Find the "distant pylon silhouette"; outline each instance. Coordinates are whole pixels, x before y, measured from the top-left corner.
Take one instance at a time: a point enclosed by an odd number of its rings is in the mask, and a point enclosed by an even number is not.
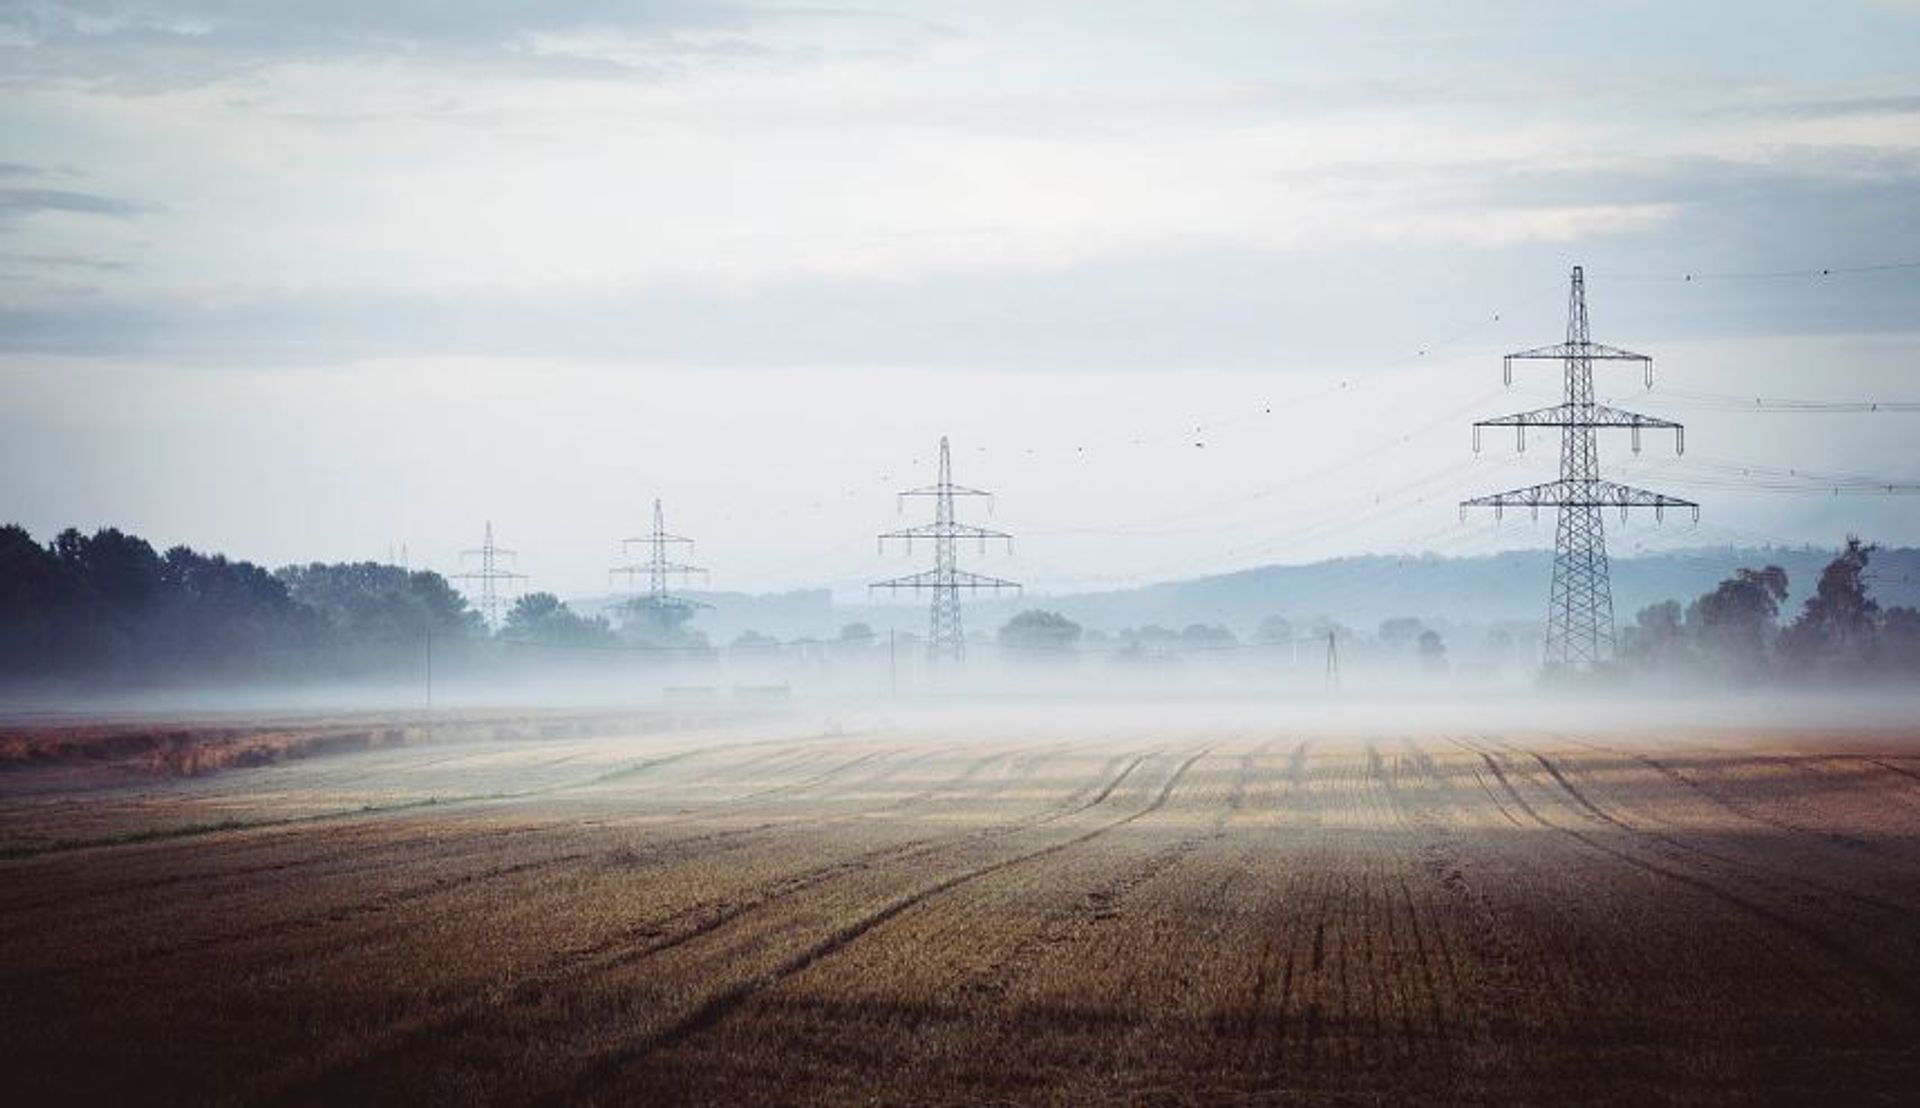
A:
[[[1678,423],[1612,408],[1595,402],[1592,367],[1595,361],[1641,362],[1649,389],[1653,382],[1652,358],[1590,341],[1583,271],[1578,265],[1572,269],[1566,342],[1507,355],[1503,363],[1505,379],[1511,385],[1513,361],[1550,360],[1563,362],[1565,398],[1558,406],[1475,422],[1474,447],[1478,452],[1482,428],[1514,426],[1519,450],[1524,450],[1529,427],[1556,427],[1562,429],[1560,480],[1463,501],[1462,508],[1493,507],[1498,515],[1508,507],[1559,508],[1545,656],[1548,669],[1585,670],[1611,661],[1615,647],[1615,629],[1601,508],[1619,507],[1623,520],[1631,507],[1652,507],[1658,519],[1667,508],[1688,507],[1698,519],[1697,503],[1608,481],[1600,478],[1596,429],[1630,428],[1634,453],[1638,453],[1643,429],[1672,429],[1678,450],[1684,450],[1683,427]]]
[[[929,570],[871,584],[870,589],[927,591],[932,592],[928,649],[930,662],[959,664],[965,657],[965,643],[959,591],[1019,589],[1018,583],[960,570],[957,566],[957,540],[964,538],[977,540],[983,552],[987,539],[1004,540],[1011,551],[1011,535],[956,521],[955,497],[990,495],[986,492],[953,484],[948,438],[942,437],[939,444],[938,483],[901,492],[898,497],[932,497],[935,501],[935,521],[879,535],[881,550],[889,539],[905,541],[910,552],[914,539],[932,539],[935,547],[935,565]]]
[[[668,533],[665,529],[662,502],[657,497],[653,503],[652,529],[647,536],[622,540],[623,551],[635,545],[645,545],[650,553],[645,563],[630,563],[612,568],[610,574],[627,576],[630,590],[634,577],[644,574],[648,581],[648,594],[628,601],[638,610],[648,614],[657,620],[670,622],[691,616],[696,609],[709,608],[707,604],[672,594],[669,589],[670,578],[707,574],[706,568],[672,561],[668,551],[675,546],[691,547],[694,540]]]
[[[492,525],[489,520],[485,526],[485,535],[482,547],[463,551],[462,558],[478,556],[481,560],[479,569],[451,575],[453,579],[478,582],[481,594],[479,610],[489,628],[497,628],[500,624],[500,606],[499,583],[527,579],[527,575],[506,568],[501,564],[516,557],[515,551],[495,545]]]

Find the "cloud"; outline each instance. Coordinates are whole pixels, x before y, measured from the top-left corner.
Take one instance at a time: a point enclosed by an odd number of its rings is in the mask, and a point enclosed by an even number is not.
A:
[[[0,228],[19,219],[44,212],[57,212],[118,217],[130,216],[144,210],[143,206],[119,199],[90,193],[62,189],[22,187],[0,187]]]
[[[61,0],[51,2],[0,2],[0,74],[15,83],[75,82],[103,90],[134,94],[197,87],[247,75],[272,66],[392,60],[474,65],[505,73],[574,79],[657,78],[694,66],[753,61],[804,62],[818,57],[907,53],[929,38],[951,33],[927,21],[858,10],[778,11],[692,0],[573,0],[563,3],[534,0],[332,0],[323,4],[253,0]]]
[[[128,263],[110,258],[71,253],[40,253],[0,252],[0,265],[27,267],[33,269],[73,270],[103,272],[125,272],[132,268]],[[26,278],[17,276],[16,280]]]
[[[1729,114],[1798,119],[1830,119],[1874,115],[1906,115],[1920,113],[1920,95],[1894,95],[1890,96],[1864,96],[1823,99],[1793,100],[1759,104],[1729,109]]]

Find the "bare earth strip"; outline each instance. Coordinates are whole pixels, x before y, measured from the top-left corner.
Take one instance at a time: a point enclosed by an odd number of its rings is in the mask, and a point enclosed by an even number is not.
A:
[[[0,775],[0,1036],[13,1103],[1391,1103],[1910,1103],[1920,1073],[1920,736],[1821,734],[1314,733],[1277,726],[1063,732],[757,729],[537,736],[356,750],[180,779],[148,778],[68,790],[29,769]]]

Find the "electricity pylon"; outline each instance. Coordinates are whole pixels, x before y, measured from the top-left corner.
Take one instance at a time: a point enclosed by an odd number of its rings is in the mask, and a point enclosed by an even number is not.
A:
[[[663,630],[674,630],[697,610],[712,606],[691,599],[674,595],[669,590],[669,580],[675,577],[685,579],[695,574],[706,575],[705,568],[673,561],[668,554],[671,548],[682,545],[690,548],[694,540],[668,533],[664,528],[662,502],[656,498],[653,504],[652,531],[644,537],[621,540],[623,557],[636,545],[645,545],[649,552],[647,561],[612,567],[610,575],[627,575],[631,594],[633,579],[643,573],[649,581],[646,596],[633,596],[628,603]]]
[[[1511,385],[1513,362],[1527,360],[1559,361],[1563,364],[1565,397],[1560,405],[1474,423],[1474,450],[1478,452],[1483,427],[1514,427],[1519,450],[1525,451],[1527,428],[1561,428],[1561,467],[1559,480],[1463,501],[1461,508],[1492,507],[1497,516],[1509,507],[1526,507],[1537,517],[1540,507],[1559,508],[1545,656],[1548,669],[1588,670],[1613,659],[1615,630],[1601,508],[1616,507],[1624,520],[1630,507],[1652,507],[1658,520],[1667,508],[1690,508],[1698,520],[1699,506],[1693,502],[1601,479],[1596,431],[1601,428],[1628,428],[1637,455],[1643,429],[1674,430],[1677,451],[1684,452],[1683,427],[1678,423],[1617,409],[1595,402],[1592,364],[1597,361],[1637,362],[1644,366],[1646,387],[1653,386],[1652,358],[1590,341],[1583,271],[1578,265],[1572,269],[1566,342],[1506,355],[1503,364],[1505,380]]]
[[[481,559],[479,568],[452,575],[452,579],[478,582],[481,594],[480,611],[489,628],[499,627],[500,598],[498,583],[526,580],[528,575],[505,568],[501,563],[518,557],[515,551],[495,545],[491,521],[485,524],[485,535],[482,547],[460,552],[463,559],[477,556]]]
[[[879,535],[880,550],[884,552],[887,540],[904,540],[910,553],[914,539],[932,539],[935,549],[935,565],[929,570],[871,584],[870,589],[925,591],[932,592],[928,649],[931,664],[963,662],[965,644],[959,593],[1021,588],[1017,583],[960,570],[957,565],[957,544],[960,539],[977,540],[983,553],[988,539],[1004,540],[1011,553],[1011,535],[956,521],[955,498],[991,495],[984,491],[953,484],[948,438],[940,439],[937,484],[898,493],[902,506],[906,497],[932,497],[935,501],[935,521]]]

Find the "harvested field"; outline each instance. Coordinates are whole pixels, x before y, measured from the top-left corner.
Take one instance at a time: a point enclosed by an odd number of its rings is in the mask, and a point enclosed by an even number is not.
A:
[[[763,724],[738,730],[449,741],[363,749],[194,777],[127,779],[82,790],[30,768],[0,773],[0,1029],[13,1102],[268,1103],[1589,1103],[1913,1102],[1920,1071],[1920,738],[1878,734],[1318,734],[1248,726],[1019,735],[921,727],[837,734]]]

